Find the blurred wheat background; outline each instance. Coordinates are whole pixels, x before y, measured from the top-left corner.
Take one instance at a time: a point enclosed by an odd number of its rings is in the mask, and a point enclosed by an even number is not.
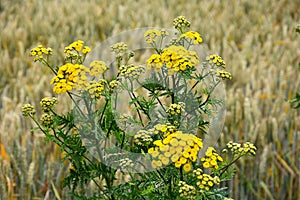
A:
[[[57,146],[45,142],[42,134],[30,131],[34,124],[20,114],[22,103],[30,103],[37,106],[43,96],[52,96],[52,88],[49,84],[51,77],[50,71],[38,63],[33,63],[29,55],[30,49],[40,43],[54,49],[53,64],[59,65],[63,58],[63,47],[78,39],[84,40],[92,48],[99,42],[110,36],[129,29],[143,27],[153,27],[172,28],[172,20],[179,15],[185,15],[192,24],[191,28],[201,33],[211,52],[222,56],[234,78],[231,82],[226,82],[227,98],[227,112],[225,125],[219,142],[220,148],[229,141],[250,141],[256,144],[258,148],[257,157],[241,160],[237,165],[237,174],[229,184],[232,199],[300,199],[300,110],[293,110],[287,101],[300,91],[300,72],[296,69],[300,60],[300,36],[295,33],[294,26],[300,22],[299,0],[254,0],[202,1],[190,0],[168,1],[124,0],[120,1],[100,0],[83,1],[77,0],[62,1],[58,0],[30,0],[26,1],[10,0],[0,0],[0,160],[0,199],[70,199],[67,189],[62,189],[61,183],[64,176],[68,171],[68,163],[60,161],[61,155]],[[58,107],[62,112],[67,108]]]

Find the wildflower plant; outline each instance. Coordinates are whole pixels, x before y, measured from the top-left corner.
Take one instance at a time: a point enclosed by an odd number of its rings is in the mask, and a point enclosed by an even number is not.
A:
[[[51,65],[49,60],[53,50],[39,46],[31,51],[30,55],[34,57],[34,61],[39,61],[52,70],[53,77],[50,83],[53,87],[53,95],[66,95],[72,100],[73,105],[70,111],[64,114],[58,113],[55,109],[55,105],[59,103],[57,97],[45,97],[39,102],[43,113],[39,120],[33,105],[25,104],[22,108],[23,115],[31,117],[37,125],[38,129],[44,133],[47,139],[58,145],[71,165],[69,173],[63,181],[63,186],[70,188],[74,197],[81,199],[193,199],[224,199],[228,194],[225,184],[220,184],[231,179],[233,171],[231,167],[237,160],[246,155],[255,155],[256,147],[248,142],[241,144],[229,142],[224,151],[219,154],[213,146],[207,146],[206,137],[209,133],[210,120],[215,117],[214,110],[225,103],[222,99],[218,99],[213,95],[216,88],[226,79],[232,79],[231,73],[225,71],[226,65],[222,57],[213,54],[201,59],[196,47],[201,45],[203,39],[200,33],[190,30],[190,22],[183,16],[174,19],[175,35],[166,30],[151,29],[144,32],[145,44],[149,45],[151,52],[143,64],[134,63],[135,52],[129,49],[129,45],[119,41],[110,46],[113,59],[108,63],[102,60],[96,60],[86,63],[86,59],[92,50],[80,40],[76,41],[64,48],[65,56],[64,63],[57,67]],[[120,181],[120,172],[127,177],[127,181]],[[93,191],[87,195],[86,191],[93,185]],[[129,99],[128,105],[124,99],[126,94]]]

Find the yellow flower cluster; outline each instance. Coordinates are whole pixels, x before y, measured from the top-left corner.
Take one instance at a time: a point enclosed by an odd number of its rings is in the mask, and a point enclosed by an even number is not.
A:
[[[154,68],[154,71],[158,72],[161,69],[163,65],[163,63],[161,59],[161,55],[157,54],[152,54],[150,58],[147,61],[148,65],[147,63],[147,68],[150,69]]]
[[[144,70],[143,66],[136,66],[132,64],[127,64],[129,65],[121,65],[119,69],[119,75],[120,77],[129,78],[138,78],[144,71]]]
[[[168,73],[171,75],[175,72],[184,71],[193,67],[199,64],[199,61],[196,55],[196,51],[190,51],[186,49],[182,46],[171,45],[163,50],[161,55],[157,54],[153,54],[147,61],[148,65],[146,66],[150,69],[155,67],[155,71],[157,71],[165,64],[166,68],[168,69]]]
[[[149,131],[145,130],[141,130],[136,133],[138,134],[135,134],[133,139],[135,144],[139,145],[140,146],[147,146],[151,143],[152,143],[153,140]]]
[[[231,80],[232,78],[231,74],[228,72],[224,70],[217,70],[216,72],[216,76],[224,80],[224,79],[228,79]]]
[[[47,113],[45,113],[41,116],[40,120],[43,126],[48,127],[52,124],[53,124],[54,120],[54,117],[51,115]]]
[[[175,167],[179,168],[183,165],[183,170],[187,172],[193,168],[191,163],[196,161],[199,150],[203,147],[202,140],[194,135],[190,134],[185,134],[180,131],[176,131],[176,132],[168,135],[162,140],[157,140],[152,143],[157,147],[148,148],[148,152],[153,158],[152,162],[152,166],[155,168],[170,164],[172,162]]]
[[[125,159],[121,159],[119,162],[121,168],[131,168],[135,165],[134,164],[132,160],[128,158],[123,158]]]
[[[40,102],[40,105],[41,107],[44,112],[48,112],[52,109],[55,104],[57,104],[58,100],[56,97],[51,97],[53,98],[47,97],[43,98]]]
[[[84,41],[80,40],[79,40],[72,43],[66,47],[65,46],[64,52],[66,55],[66,59],[74,59],[82,57],[80,55],[81,52],[84,56],[85,55],[91,51],[91,50],[88,46],[84,46]]]
[[[146,43],[151,44],[151,43],[155,43],[157,40],[157,38],[161,36],[161,37],[165,37],[169,35],[169,33],[167,31],[163,30],[151,29],[152,30],[147,30],[144,34],[145,40],[146,38]]]
[[[106,80],[102,79],[101,79],[97,81],[90,81],[86,87],[86,89],[89,93],[92,99],[93,98],[99,99],[101,96],[101,95],[105,89],[105,85],[107,84]]]
[[[232,151],[232,153],[240,155],[244,155],[250,153],[252,155],[256,155],[256,151],[257,149],[254,144],[253,144],[249,142],[247,142],[242,145],[241,144],[230,141],[226,146],[228,146],[226,147]]]
[[[111,46],[111,51],[115,53],[117,57],[121,57],[127,52],[128,48],[127,44],[123,42],[118,42],[120,43],[117,43]]]
[[[167,110],[166,111],[167,114],[171,116],[176,115],[182,114],[181,113],[183,108],[183,104],[181,103],[177,104],[171,104]]]
[[[211,177],[210,175],[206,174],[203,173],[202,169],[198,168],[195,170],[193,170],[193,175],[198,179],[196,183],[200,190],[204,190],[208,191],[215,185],[219,185],[220,181],[219,177],[215,176],[216,177]]]
[[[53,91],[58,94],[62,93],[66,93],[66,92],[71,90],[74,88],[78,89],[79,88],[85,88],[83,87],[87,85],[87,74],[90,70],[83,65],[79,64],[66,63],[66,64],[60,67],[58,71],[56,76],[52,79],[50,83],[55,85],[54,86]]]
[[[201,36],[198,32],[193,31],[190,31],[186,32],[179,37],[179,40],[183,38],[188,38],[192,40],[194,44],[198,44],[202,43],[203,40]]]
[[[50,56],[48,55],[52,55],[53,52],[51,48],[45,48],[41,45],[36,46],[38,47],[33,48],[30,52],[30,56],[35,57],[34,60],[35,61],[41,61],[43,59],[43,55]]]
[[[165,137],[172,133],[175,133],[176,131],[175,126],[174,126],[169,123],[165,123],[167,124],[158,124],[154,126],[151,130],[154,134],[158,134]]]
[[[92,76],[97,77],[101,74],[107,70],[107,68],[106,64],[102,61],[95,60],[91,62],[90,65],[90,70],[89,74]]]
[[[120,83],[118,80],[111,80],[109,83],[110,90],[111,89],[113,89],[117,87]]]
[[[65,47],[64,53],[65,52],[67,54],[71,54],[74,49],[77,53],[83,52],[81,53],[86,54],[90,52],[91,50],[88,46],[84,46],[84,41],[80,40],[79,40],[77,41],[76,41],[70,44],[69,46]]]
[[[226,69],[224,68],[226,68],[226,64],[222,58],[223,57],[214,54],[212,55],[210,55],[206,57],[206,60],[209,61],[210,64],[213,64],[218,67]]]
[[[190,200],[195,199],[196,190],[194,186],[189,185],[185,182],[183,181],[179,181],[179,185],[178,183],[179,189],[179,196]]]
[[[217,154],[215,149],[212,147],[208,147],[208,148],[205,154],[205,157],[201,158],[201,162],[203,163],[203,167],[206,168],[213,168],[217,169],[219,168],[218,163],[219,162],[223,162],[223,161],[222,157]]]
[[[30,104],[25,104],[22,106],[22,110],[21,108],[23,116],[31,116],[35,114],[36,112],[36,111],[32,105]]]
[[[186,28],[190,27],[190,23],[186,18],[185,16],[179,16],[173,20],[173,24],[176,29],[179,29]]]

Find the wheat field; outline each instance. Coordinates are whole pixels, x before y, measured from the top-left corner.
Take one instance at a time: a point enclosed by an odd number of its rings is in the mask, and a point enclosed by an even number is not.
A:
[[[143,27],[153,27],[172,28],[172,19],[183,14],[191,23],[191,29],[201,33],[211,53],[217,53],[223,57],[233,77],[232,81],[226,83],[226,119],[217,148],[221,149],[228,141],[252,141],[258,148],[257,156],[237,162],[237,173],[229,185],[232,199],[300,199],[300,110],[292,109],[289,101],[300,89],[300,72],[297,68],[300,58],[300,35],[295,33],[295,27],[300,21],[299,7],[300,0],[261,1],[257,0],[199,1],[174,1],[118,0],[114,1],[104,0],[81,1],[77,0],[64,1],[56,0],[31,0],[27,1],[9,0],[0,0],[0,67],[1,71],[0,88],[0,199],[72,199],[68,194],[68,189],[62,189],[62,179],[68,171],[68,163],[61,161],[62,154],[55,145],[45,142],[42,134],[37,131],[31,133],[32,122],[21,114],[21,104],[28,103],[38,106],[41,97],[53,95],[50,84],[51,72],[39,63],[34,63],[29,56],[30,49],[40,44],[53,48],[54,54],[52,63],[59,66],[63,59],[63,47],[78,39],[83,40],[92,48],[105,39],[122,31]],[[62,113],[66,108],[57,106]],[[59,97],[63,102],[65,97]]]

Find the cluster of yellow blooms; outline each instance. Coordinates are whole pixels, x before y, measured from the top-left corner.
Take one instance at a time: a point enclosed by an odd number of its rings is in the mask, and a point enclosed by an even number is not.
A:
[[[133,140],[134,138],[134,143],[140,146],[148,146],[153,140],[149,131],[145,130],[141,130],[136,133],[138,134],[135,134]]]
[[[107,84],[106,80],[102,79],[101,79],[97,81],[90,81],[87,86],[86,89],[89,93],[92,98],[96,98],[96,99],[100,98],[102,93],[105,89],[105,85]]]
[[[217,169],[219,168],[218,163],[219,162],[223,162],[223,161],[222,157],[217,154],[215,149],[212,147],[208,147],[208,148],[205,154],[205,157],[201,158],[201,162],[203,163],[203,167],[206,168],[213,168]]]
[[[167,114],[171,116],[176,115],[177,115],[181,114],[182,110],[184,107],[182,103],[177,103],[179,104],[171,104],[167,110],[166,111]]]
[[[252,155],[256,155],[256,151],[257,149],[254,144],[253,144],[249,142],[247,142],[242,145],[241,144],[230,141],[230,142],[226,144],[228,145],[226,145],[228,149],[232,151],[232,153],[240,155],[244,155],[250,153]]]
[[[119,75],[120,77],[129,78],[138,78],[144,71],[144,70],[143,66],[136,66],[132,64],[126,64],[128,65],[124,65],[120,66],[119,71]]]
[[[132,160],[128,158],[123,158],[125,159],[121,159],[119,162],[121,168],[126,168],[124,169],[128,168],[132,168],[134,165],[134,164]]]
[[[23,116],[30,116],[35,114],[36,112],[36,111],[32,105],[30,104],[24,104],[22,107],[22,112]]]
[[[90,69],[89,73],[91,76],[98,77],[99,75],[104,73],[107,69],[107,68],[106,64],[102,61],[95,60],[91,62],[90,65]]]
[[[227,68],[226,67],[226,64],[222,58],[223,57],[214,54],[213,55],[207,56],[206,59],[209,63],[217,67],[217,68],[221,68],[219,71],[219,69],[215,71],[217,77],[218,77],[224,80],[224,79],[228,79],[231,80],[232,78],[231,74],[223,69]]]
[[[81,54],[85,55],[91,51],[91,50],[88,46],[84,46],[84,41],[80,40],[79,40],[77,41],[76,41],[72,43],[66,47],[65,46],[64,52],[66,55],[66,59],[71,59],[78,58],[80,57],[80,53],[83,53]]]
[[[40,101],[40,105],[42,109],[44,112],[48,112],[52,109],[54,105],[58,103],[58,99],[55,97],[49,98],[51,97],[46,97],[44,98]]]
[[[170,34],[166,31],[164,30],[150,29],[152,30],[147,30],[144,34],[145,40],[146,38],[146,43],[151,44],[151,43],[155,43],[157,41],[158,37],[165,37],[169,35]]]
[[[150,69],[154,68],[155,71],[157,71],[163,67],[164,64],[168,70],[168,74],[172,74],[175,72],[184,71],[198,65],[199,64],[199,60],[198,59],[195,51],[190,51],[186,49],[182,46],[171,45],[163,50],[161,55],[157,54],[152,54],[150,58],[147,60],[148,66],[147,64],[148,69]]]
[[[186,199],[191,199],[189,200],[195,199],[196,190],[194,186],[189,185],[185,182],[183,181],[179,181],[178,185],[179,187],[179,193],[180,197],[182,197]]]
[[[38,45],[38,46],[32,49],[30,53],[30,56],[35,57],[34,60],[35,61],[41,61],[43,59],[43,55],[50,56],[48,55],[52,55],[53,52],[51,48],[45,48],[41,45]]]
[[[173,20],[173,24],[176,29],[181,29],[190,27],[190,23],[186,18],[185,16],[179,16]]]
[[[54,117],[51,115],[47,113],[45,113],[41,116],[40,120],[43,126],[47,127],[51,125],[54,121]]]
[[[148,153],[152,156],[153,160],[152,161],[152,166],[155,168],[170,164],[172,162],[175,167],[179,168],[183,165],[183,170],[187,172],[192,169],[192,162],[196,161],[199,150],[203,147],[202,140],[194,135],[192,134],[185,134],[180,131],[175,132],[168,135],[163,139],[154,141],[153,144],[157,147],[152,147],[148,149]]]
[[[87,77],[87,72],[89,72],[89,69],[83,65],[79,64],[66,63],[66,64],[60,67],[55,77],[53,77],[50,83],[55,85],[54,86],[53,91],[58,94],[62,93],[66,93],[66,92],[71,90],[74,88],[85,88],[82,86],[86,86],[88,78]]]
[[[198,32],[193,31],[189,31],[184,33],[179,37],[179,40],[183,38],[187,39],[191,39],[193,42],[193,44],[198,44],[202,43],[203,40],[201,36]]]
[[[211,177],[210,175],[206,174],[203,173],[202,169],[198,168],[194,170],[193,169],[193,174],[197,179],[196,185],[198,186],[200,190],[204,190],[208,191],[215,185],[219,185],[220,181],[219,177],[215,176],[216,177]]]
[[[210,55],[206,57],[206,60],[211,64],[213,64],[217,66],[218,67],[222,68],[226,68],[226,64],[222,58],[223,57],[214,54],[212,55]]]
[[[175,133],[176,131],[175,126],[174,126],[169,123],[165,123],[167,124],[158,124],[154,126],[151,130],[154,134],[158,134],[162,136],[166,136],[165,137],[172,133]]]
[[[224,79],[228,79],[231,80],[232,78],[231,74],[228,72],[224,70],[217,70],[216,72],[216,76],[224,80]]]
[[[111,80],[109,83],[110,89],[113,89],[117,87],[120,83],[118,80]]]
[[[117,57],[121,57],[127,52],[128,48],[127,44],[123,42],[118,42],[120,43],[115,43],[115,44],[111,46],[111,51],[115,53]]]

